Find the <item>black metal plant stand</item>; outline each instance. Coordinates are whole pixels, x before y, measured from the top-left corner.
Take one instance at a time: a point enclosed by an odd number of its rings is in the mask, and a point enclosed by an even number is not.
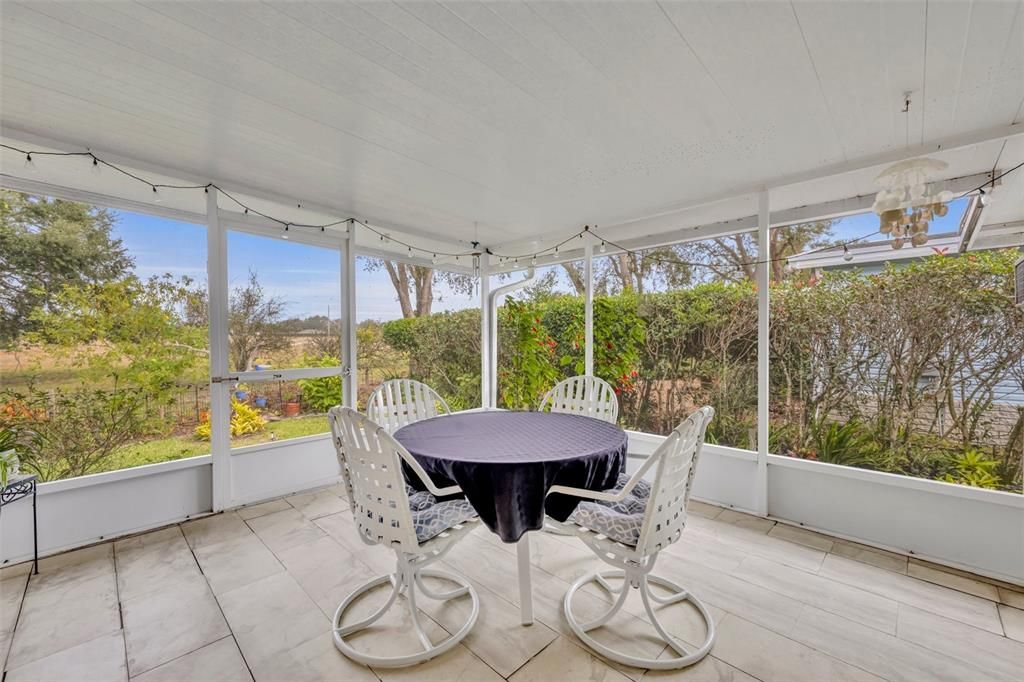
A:
[[[33,561],[34,573],[38,575],[38,542],[36,509],[37,475],[29,475],[9,481],[7,485],[0,489],[0,513],[4,506],[31,495],[32,499],[33,547]]]

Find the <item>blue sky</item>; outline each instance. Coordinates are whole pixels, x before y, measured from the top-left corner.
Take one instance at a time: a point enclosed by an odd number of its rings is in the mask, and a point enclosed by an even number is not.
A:
[[[244,285],[250,269],[256,271],[267,294],[281,297],[287,304],[286,317],[304,317],[320,314],[337,318],[340,310],[340,259],[337,251],[300,244],[285,240],[229,231],[228,246],[228,273],[230,288]],[[114,211],[117,221],[114,232],[121,239],[135,261],[135,272],[142,278],[169,273],[177,277],[188,276],[199,282],[206,282],[206,230],[204,226],[124,211]],[[402,317],[393,287],[385,271],[367,272],[360,257],[357,278],[357,319],[393,319]],[[457,294],[442,286],[435,288],[441,300],[435,302],[435,310],[458,309],[478,304],[479,299]]]
[[[250,269],[255,271],[268,294],[280,297],[287,302],[286,317],[303,317],[320,314],[336,318],[340,309],[339,279],[340,265],[338,252],[284,240],[230,232],[228,241],[229,261],[229,285],[233,288],[244,284]],[[135,262],[136,273],[142,278],[169,273],[175,276],[190,276],[198,282],[206,282],[206,230],[203,226],[123,211],[115,211],[117,218],[115,232],[123,241]],[[394,319],[401,316],[394,290],[386,273],[381,270],[369,272],[363,267],[364,259],[360,258],[357,276],[357,319]],[[832,229],[833,239],[851,239],[877,231],[878,218],[869,213],[843,218]],[[478,298],[455,293],[442,285],[435,287],[435,310],[459,309],[478,305]],[[947,217],[934,219],[930,230],[932,234],[956,231],[967,200],[961,199],[951,203]],[[560,272],[560,290],[569,290]]]

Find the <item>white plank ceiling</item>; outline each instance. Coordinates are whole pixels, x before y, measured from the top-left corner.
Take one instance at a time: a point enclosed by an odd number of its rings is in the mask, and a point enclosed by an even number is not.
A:
[[[2,1],[0,117],[5,138],[40,136],[75,148],[87,147],[181,171],[181,177],[252,190],[438,236],[496,244],[574,231],[584,224],[612,225],[735,194],[878,155],[1024,122],[1024,3],[1003,1],[711,2],[171,2],[161,1],[64,3]],[[1019,137],[980,144],[952,156],[949,178],[1024,162],[1024,146]],[[872,172],[780,190],[772,206],[792,206],[873,192]],[[1013,177],[1015,192],[985,222],[1024,218],[1024,181]],[[742,197],[729,210],[749,214],[750,198]],[[910,113],[902,113],[904,92],[911,92]]]

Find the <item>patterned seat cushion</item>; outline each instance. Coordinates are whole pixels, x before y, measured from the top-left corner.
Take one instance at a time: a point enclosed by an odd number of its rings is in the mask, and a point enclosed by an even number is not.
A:
[[[410,486],[406,485],[406,491],[408,495],[411,513],[417,540],[422,543],[453,527],[477,516],[476,512],[468,501],[463,498],[439,502],[434,495],[427,491],[416,491]]]
[[[622,501],[612,502],[591,500],[580,502],[569,520],[592,531],[600,533],[627,546],[635,547],[638,542],[643,523],[646,506],[651,491],[649,482],[641,480]],[[623,472],[619,477],[614,488],[604,491],[610,493],[617,493],[625,487],[630,477]]]

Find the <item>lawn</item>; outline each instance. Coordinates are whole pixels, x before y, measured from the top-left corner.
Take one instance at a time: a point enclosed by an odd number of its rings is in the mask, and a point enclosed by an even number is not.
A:
[[[150,464],[209,454],[210,446],[208,441],[199,440],[190,435],[185,435],[129,444],[119,449],[110,460],[105,470],[117,470],[141,465]],[[232,439],[232,448],[278,440],[283,440],[322,433],[328,430],[327,417],[323,415],[312,415],[269,422],[263,432],[248,435]]]

